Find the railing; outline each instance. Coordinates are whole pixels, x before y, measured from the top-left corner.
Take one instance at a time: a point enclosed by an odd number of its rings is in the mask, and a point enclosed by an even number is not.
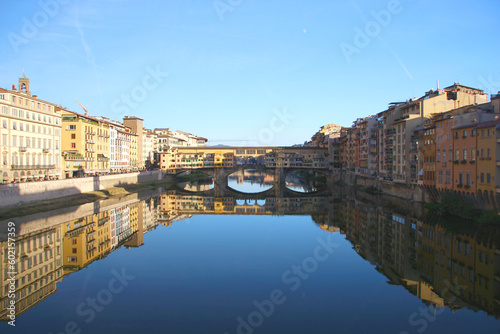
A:
[[[68,161],[88,161],[90,158],[77,155],[67,155],[69,156],[64,156],[64,159]]]
[[[86,142],[91,144],[95,144],[95,141],[90,139],[89,139],[87,140],[86,141]]]
[[[90,148],[86,148],[86,151],[89,152],[95,152],[95,149]]]
[[[49,149],[48,148],[44,148],[43,151],[43,153],[49,153]]]
[[[21,152],[26,152],[27,151],[27,147],[21,146],[19,148],[20,153]]]
[[[22,170],[39,169],[54,169],[55,167],[55,165],[12,165],[11,168],[13,170]]]

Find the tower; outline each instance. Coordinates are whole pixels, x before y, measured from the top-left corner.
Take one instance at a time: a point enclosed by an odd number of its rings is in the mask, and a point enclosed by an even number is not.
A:
[[[32,96],[31,95],[29,88],[29,78],[26,78],[24,71],[23,72],[23,77],[21,78],[19,78],[19,85],[18,87],[19,91],[26,93],[28,96]]]

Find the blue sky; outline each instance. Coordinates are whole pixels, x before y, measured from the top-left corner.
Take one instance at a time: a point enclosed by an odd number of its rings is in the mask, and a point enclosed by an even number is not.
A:
[[[500,19],[500,1],[449,1],[407,0],[373,1],[367,0],[339,1],[187,0],[183,1],[83,0],[59,0],[21,1],[3,0],[0,15],[1,38],[0,87],[11,89],[24,71],[30,79],[31,91],[42,99],[59,104],[78,112],[83,111],[74,100],[81,102],[93,114],[121,120],[125,114],[142,117],[147,128],[162,127],[184,130],[209,139],[211,144],[242,145],[289,145],[306,141],[323,125],[330,122],[349,127],[354,119],[384,110],[389,102],[407,100],[435,88],[438,79],[442,87],[458,82],[494,93],[500,90]]]

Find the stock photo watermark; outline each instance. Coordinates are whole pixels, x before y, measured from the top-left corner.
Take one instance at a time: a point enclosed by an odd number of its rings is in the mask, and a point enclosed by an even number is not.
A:
[[[313,255],[307,257],[299,264],[294,264],[281,275],[281,282],[292,292],[298,291],[303,281],[307,280],[319,267],[320,263],[325,261],[334,253],[335,249],[339,248],[340,244],[333,242],[333,234],[329,234],[325,240],[318,237],[317,240],[318,245],[313,249]],[[287,299],[285,289],[275,288],[269,294],[269,298],[261,301],[255,300],[252,302],[254,310],[245,317],[239,316],[236,319],[237,324],[236,331],[237,334],[250,334],[254,333],[254,329],[261,327],[264,323],[266,319],[270,318],[274,313],[277,307],[285,303]],[[228,331],[223,334],[229,334]]]
[[[492,74],[489,74],[486,78],[482,76],[479,77],[479,81],[481,85],[481,86],[487,93],[492,94],[497,94],[500,90],[500,80],[496,80],[494,79]]]
[[[7,250],[8,254],[7,261],[7,275],[8,286],[7,295],[8,299],[7,316],[10,320],[8,324],[15,327],[16,315],[16,301],[15,297],[16,289],[16,274],[17,276],[16,267],[16,242],[15,238],[16,230],[14,222],[9,222],[7,232],[8,230],[7,237],[8,237],[7,244]]]
[[[77,305],[75,312],[79,317],[84,318],[83,321],[87,324],[91,323],[96,317],[96,315],[104,310],[106,306],[110,304],[113,300],[113,296],[120,293],[128,286],[130,281],[134,280],[135,276],[128,275],[123,267],[119,273],[116,269],[111,270],[112,277],[105,288],[99,290],[95,297],[87,297],[84,302]],[[50,332],[49,334],[79,334],[83,332],[80,324],[76,321],[70,321],[66,323],[63,331],[55,333]]]
[[[232,12],[232,11],[243,3],[243,0],[214,0],[212,4],[218,16],[221,21],[224,21],[224,16],[226,12]]]
[[[274,140],[276,135],[285,130],[286,128],[296,116],[294,113],[290,113],[286,108],[282,108],[282,110],[275,109],[272,116],[269,121],[268,126],[260,129],[256,135],[251,135],[248,139],[249,144],[264,145],[270,144]]]
[[[30,19],[25,16],[21,19],[22,23],[21,31],[19,33],[11,32],[8,33],[7,37],[12,47],[17,54],[20,50],[20,46],[27,44],[39,34],[40,30],[48,24],[59,12],[62,4],[63,5],[69,4],[70,0],[48,0],[46,1],[42,0],[37,3],[40,9],[34,13]]]
[[[415,328],[414,332],[418,333],[422,333],[428,328],[429,324],[435,321],[438,315],[442,314],[445,310],[444,307],[435,309],[433,305],[427,306],[421,306],[418,311],[414,312],[408,317],[409,325]],[[457,296],[451,292],[454,291],[459,291],[462,289],[467,289],[467,285],[459,285],[456,277],[453,286],[452,286],[449,281],[445,279],[444,282],[445,286],[439,295],[444,299],[450,304],[456,300]],[[398,334],[409,334],[413,332],[407,331],[402,331]],[[451,297],[446,297],[451,293]]]
[[[147,74],[142,78],[142,82],[132,88],[128,94],[123,94],[118,98],[112,101],[111,106],[112,112],[124,115],[137,108],[141,102],[143,102],[149,95],[153,91],[158,88],[163,81],[168,76],[168,72],[162,72],[158,65],[154,69],[150,66],[145,67]]]
[[[357,26],[354,27],[354,32],[355,34],[352,42],[341,42],[339,46],[348,64],[351,63],[354,55],[360,54],[363,49],[369,46],[372,40],[380,35],[382,29],[388,27],[392,21],[394,15],[398,15],[404,10],[400,0],[390,0],[387,4],[386,9],[382,9],[378,11],[372,10],[370,13],[371,20],[365,23],[364,27],[361,28]]]

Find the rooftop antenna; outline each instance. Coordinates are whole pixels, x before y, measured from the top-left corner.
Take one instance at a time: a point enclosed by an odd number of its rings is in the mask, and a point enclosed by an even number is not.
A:
[[[439,80],[437,80],[437,89],[439,92],[440,87],[439,89]]]

